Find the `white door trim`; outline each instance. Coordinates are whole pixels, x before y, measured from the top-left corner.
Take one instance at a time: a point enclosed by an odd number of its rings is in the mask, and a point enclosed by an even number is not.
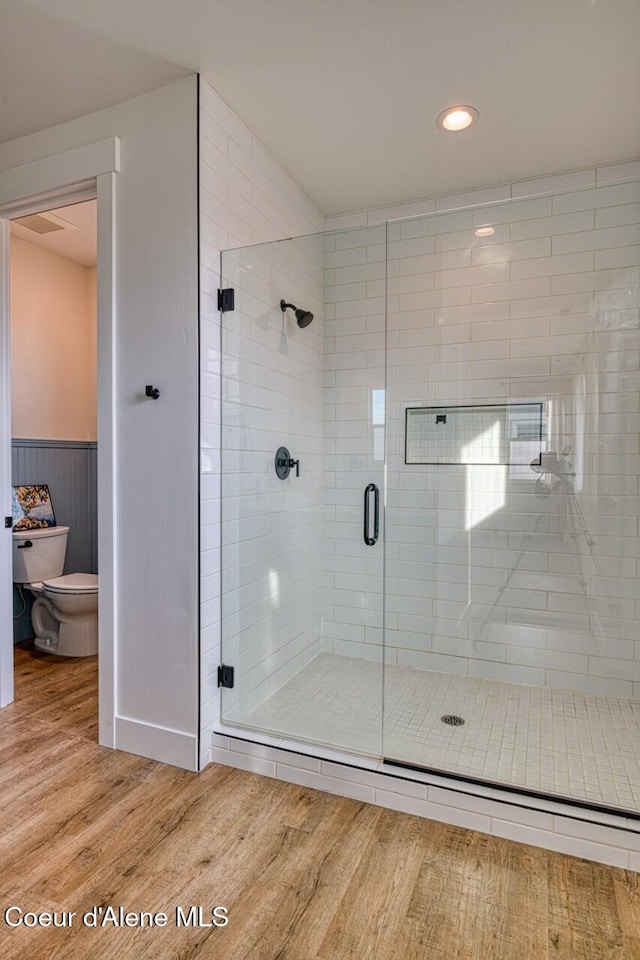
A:
[[[97,179],[98,264],[97,272],[98,320],[97,330],[98,358],[97,478],[98,482],[98,565],[100,582],[99,623],[99,744],[115,747],[115,733],[117,629],[117,538],[116,512],[117,493],[116,416],[115,412],[116,380],[116,172],[100,174]]]
[[[117,547],[115,516],[116,498],[115,338],[116,330],[116,176],[120,167],[118,138],[114,137],[0,172],[0,359],[2,374],[0,401],[0,498],[10,515],[11,466],[10,379],[9,314],[9,226],[6,218],[64,204],[93,193],[97,198],[98,242],[97,282],[98,292],[98,550],[100,577],[99,631],[99,742],[105,746],[114,747],[115,683],[115,663],[117,644],[117,591],[116,587]],[[6,610],[6,616],[0,613],[0,707],[13,699],[13,643],[11,613],[11,531],[6,530],[0,548],[0,610]]]
[[[62,206],[66,202],[65,189],[75,196],[78,190],[101,175],[120,171],[120,138],[114,137],[102,140],[49,157],[7,169],[0,173],[0,215],[7,217],[14,216],[13,209],[22,211],[30,201],[48,203],[52,200],[57,203],[62,197]]]
[[[0,611],[7,611],[0,614],[0,708],[6,705],[14,699],[13,653],[13,624],[12,543],[10,530],[4,528],[4,516],[11,516],[11,396],[10,381],[5,372],[10,371],[9,286],[9,222],[0,219],[0,415],[0,504],[1,508],[0,549]]]

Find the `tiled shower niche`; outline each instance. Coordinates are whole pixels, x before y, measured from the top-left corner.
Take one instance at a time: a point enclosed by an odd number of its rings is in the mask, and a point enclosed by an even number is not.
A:
[[[486,405],[435,407],[407,407],[405,414],[405,464],[495,464],[524,466],[541,457],[543,436],[543,403],[512,403]]]

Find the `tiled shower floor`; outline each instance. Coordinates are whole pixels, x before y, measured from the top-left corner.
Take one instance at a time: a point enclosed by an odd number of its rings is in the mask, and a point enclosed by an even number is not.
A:
[[[323,653],[249,715],[242,724],[261,731],[372,756],[380,756],[432,769],[640,813],[640,701],[450,675],[394,665],[385,669],[385,713],[383,737],[382,667],[371,662]],[[449,727],[440,720],[445,713],[462,716],[464,726]]]

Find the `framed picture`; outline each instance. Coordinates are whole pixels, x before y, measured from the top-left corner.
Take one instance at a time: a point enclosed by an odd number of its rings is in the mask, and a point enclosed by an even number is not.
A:
[[[17,531],[44,528],[56,525],[56,521],[48,485],[42,484],[40,485],[18,485],[13,487],[12,496],[12,507],[13,529]]]

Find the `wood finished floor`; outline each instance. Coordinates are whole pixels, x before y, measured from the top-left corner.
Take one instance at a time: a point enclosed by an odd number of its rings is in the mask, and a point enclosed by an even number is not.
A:
[[[131,911],[166,911],[171,919],[166,929],[86,928],[75,919],[72,929],[10,929],[0,921],[0,958],[9,960],[339,960],[640,960],[640,876],[602,866],[219,766],[210,766],[199,776],[96,745],[97,661],[54,658],[21,648],[16,653],[16,703],[0,712],[0,908],[15,904],[26,910],[73,910],[80,915],[95,905],[121,905]],[[227,906],[230,920],[226,928],[177,928],[172,921],[176,905]]]

